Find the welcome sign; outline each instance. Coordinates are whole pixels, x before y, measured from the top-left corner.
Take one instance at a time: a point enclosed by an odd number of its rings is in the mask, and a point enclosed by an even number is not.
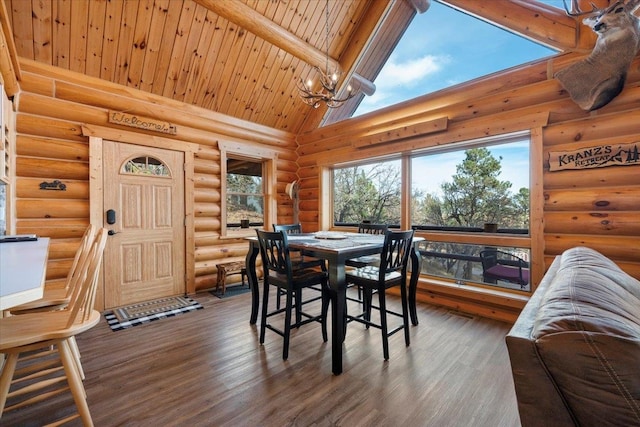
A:
[[[109,111],[109,122],[112,123],[136,128],[159,132],[176,135],[177,131],[176,126],[168,122],[161,121],[139,116],[118,112]]]
[[[640,141],[631,143],[615,145],[605,145],[564,152],[550,152],[549,159],[550,171],[556,171],[570,169],[582,169],[599,168],[613,166],[617,166],[640,165]]]

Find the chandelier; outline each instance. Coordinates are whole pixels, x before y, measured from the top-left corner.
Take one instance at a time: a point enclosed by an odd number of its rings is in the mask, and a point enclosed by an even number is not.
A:
[[[313,82],[310,78],[305,84],[301,78],[297,84],[300,96],[304,103],[317,109],[323,101],[329,108],[335,108],[339,107],[345,102],[355,96],[355,92],[350,85],[347,88],[347,94],[342,98],[337,97],[338,82],[340,75],[339,70],[329,71],[329,1],[326,0],[325,16],[326,26],[326,58],[325,71],[321,70],[317,65],[312,68],[317,71],[319,75],[319,79],[322,89],[319,91],[313,91]]]

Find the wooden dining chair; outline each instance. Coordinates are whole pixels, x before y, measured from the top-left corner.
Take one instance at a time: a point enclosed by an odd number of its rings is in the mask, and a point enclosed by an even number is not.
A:
[[[55,310],[63,308],[69,303],[75,286],[79,283],[78,276],[79,267],[87,256],[93,242],[97,227],[89,225],[85,230],[69,271],[66,277],[65,282],[63,287],[49,288],[45,288],[42,298],[11,308],[10,312],[12,315]]]
[[[305,255],[302,251],[295,249],[290,249],[292,263],[292,267],[295,269],[315,268],[319,267],[324,271],[326,271],[326,264],[325,260]],[[295,235],[302,234],[302,228],[300,223],[294,224],[273,224],[273,232],[282,231],[289,235]],[[321,298],[321,296],[315,296],[297,303],[296,307],[315,301]],[[279,310],[281,306],[281,297],[287,293],[283,290],[279,290],[277,296],[276,306]],[[321,292],[320,288],[316,286],[312,286],[311,289]],[[302,290],[296,295],[298,298],[302,298]],[[299,322],[300,315],[296,312],[296,317]]]
[[[291,327],[299,327],[305,324],[316,321],[322,324],[323,341],[328,341],[326,323],[323,319],[328,309],[329,302],[327,273],[321,269],[309,268],[293,268],[288,243],[287,235],[284,231],[272,232],[256,230],[259,243],[264,275],[264,281],[260,336],[260,343],[264,344],[266,329],[270,329],[283,337],[283,361],[288,358]],[[301,290],[316,285],[320,285],[322,304],[320,315],[311,315],[302,310],[301,298],[297,297]],[[284,291],[286,299],[284,308],[269,309],[269,291],[271,286]],[[268,318],[285,312],[284,327],[281,329],[268,323]],[[292,313],[294,297],[296,301],[296,321],[292,324]]]
[[[371,326],[381,329],[384,359],[389,360],[388,337],[399,331],[404,330],[406,346],[410,346],[407,294],[407,267],[410,254],[412,250],[413,230],[406,231],[389,231],[385,232],[385,238],[379,266],[369,265],[346,272],[346,283],[353,283],[363,289],[364,313],[353,316],[347,314],[347,320],[359,322],[365,324],[367,328]],[[402,314],[388,309],[386,303],[386,289],[400,286]],[[402,318],[402,324],[389,331],[387,319],[387,315],[392,315]],[[371,321],[371,309],[377,309],[380,313],[380,324]],[[372,291],[377,291],[379,303],[378,308],[372,304]]]
[[[82,285],[82,276],[83,272],[81,267],[89,255],[94,240],[97,227],[89,225],[85,230],[70,269],[65,280],[65,286],[61,288],[45,289],[43,297],[37,300],[14,307],[10,309],[10,315],[17,315],[58,310],[65,308],[70,301],[76,287]],[[74,336],[68,340],[80,375],[83,381],[85,377],[80,360],[81,356]],[[33,353],[28,356],[33,358]]]
[[[373,255],[367,255],[355,258],[349,259],[345,261],[345,266],[359,268],[371,265],[377,265],[380,261],[379,255],[375,254]],[[383,235],[388,231],[388,224],[378,224],[361,222],[358,227],[358,233],[364,234]],[[362,294],[362,289],[358,286],[358,295],[355,301],[363,303]],[[351,283],[348,283],[349,288],[350,287],[355,285]],[[353,297],[348,299],[353,300]]]
[[[292,263],[294,268],[324,267],[325,265],[325,261],[317,258],[306,255],[301,251],[296,249],[291,249],[290,252],[296,256],[292,256]],[[301,224],[297,223],[298,224],[273,224],[273,231],[282,231],[289,235],[295,235],[302,234],[302,229]]]
[[[358,233],[365,234],[380,235],[384,235],[388,229],[388,225],[386,224],[360,223],[358,229]],[[379,255],[368,255],[346,260],[345,265],[358,268],[377,263],[379,262]]]
[[[62,310],[30,313],[0,319],[0,352],[7,356],[0,377],[0,415],[5,411],[41,402],[70,389],[78,412],[58,422],[61,423],[80,418],[85,426],[93,425],[77,363],[70,342],[72,338],[96,325],[100,320],[101,314],[93,309],[101,263],[108,233],[106,229],[101,229],[92,243],[88,255],[79,266],[81,285],[75,287],[68,305]],[[15,370],[21,354],[30,353],[48,348],[55,348],[59,361],[57,370],[43,363],[32,363],[19,370]]]

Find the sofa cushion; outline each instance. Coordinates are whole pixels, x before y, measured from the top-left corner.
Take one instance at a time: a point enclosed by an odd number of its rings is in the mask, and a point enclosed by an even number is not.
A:
[[[580,331],[599,332],[627,338],[640,338],[640,282],[625,273],[614,263],[599,253],[589,248],[579,247],[567,251],[562,255],[560,267],[543,295],[531,338],[538,339],[547,334],[563,331]]]
[[[560,265],[542,296],[531,333],[538,355],[579,425],[640,425],[640,282],[626,274],[614,263],[599,253],[591,249],[579,247],[567,251],[562,255]]]

